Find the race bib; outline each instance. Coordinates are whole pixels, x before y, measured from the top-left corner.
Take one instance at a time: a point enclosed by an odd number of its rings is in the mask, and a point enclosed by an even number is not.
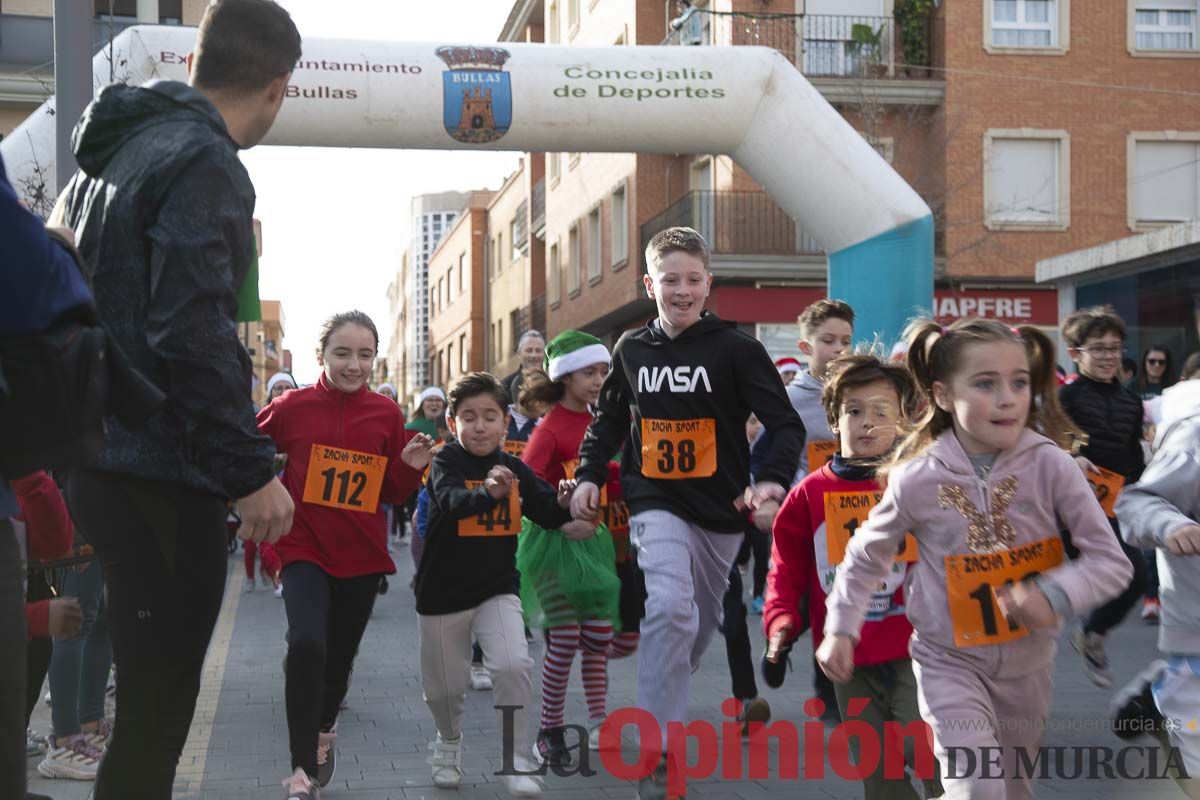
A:
[[[522,455],[527,443],[526,441],[522,441],[508,440],[506,439],[503,446],[503,451],[518,458]]]
[[[641,445],[642,473],[647,478],[677,480],[713,476],[717,468],[716,421],[711,418],[684,420],[664,420],[643,418],[641,422]]]
[[[856,531],[866,520],[871,510],[878,504],[884,493],[879,491],[844,492],[829,492],[825,494],[826,537],[829,563],[836,565],[842,562],[849,541]],[[896,556],[896,560],[910,563],[917,561],[917,543],[915,537],[908,532]]]
[[[515,536],[521,531],[521,516],[518,487],[515,483],[508,496],[498,501],[494,507],[485,512],[459,520],[458,535],[464,537]],[[465,484],[468,489],[474,489],[483,485],[484,481],[466,480]]]
[[[311,451],[303,497],[304,502],[346,510],[375,514],[388,460],[385,456],[314,444]]]
[[[1028,636],[1028,630],[1021,625],[1008,621],[1001,613],[995,594],[997,588],[1032,578],[1063,563],[1063,547],[1061,539],[1053,537],[1009,550],[983,554],[945,555],[948,600],[956,646],[964,648],[1010,642]]]
[[[579,463],[579,459],[574,459],[566,462],[561,462],[566,480],[574,480]],[[601,484],[599,488],[600,492],[599,504],[601,508],[601,513],[604,514],[604,509],[608,503],[607,488],[606,484]]]
[[[1086,478],[1102,508],[1110,519],[1115,517],[1114,505],[1125,483],[1125,478],[1119,474],[1106,469],[1100,468],[1100,473],[1086,472]]]
[[[807,446],[807,468],[808,474],[815,472],[832,460],[838,449],[838,441],[810,441]]]

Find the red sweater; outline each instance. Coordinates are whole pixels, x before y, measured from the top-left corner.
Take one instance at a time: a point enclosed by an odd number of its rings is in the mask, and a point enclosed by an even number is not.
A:
[[[316,385],[287,392],[262,409],[257,416],[259,430],[273,439],[278,452],[288,455],[282,479],[296,506],[292,530],[278,541],[276,549],[283,566],[300,561],[313,563],[333,577],[342,578],[378,573],[395,573],[395,566],[386,549],[385,503],[402,504],[419,486],[421,474],[401,461],[401,451],[415,432],[405,430],[405,420],[397,404],[387,397],[370,391],[364,386],[350,395],[338,390],[322,374]],[[350,510],[303,501],[313,444],[385,456],[387,461],[378,503],[373,512]]]
[[[38,471],[11,483],[21,509],[21,516],[17,519],[26,526],[27,556],[28,560],[60,558],[70,553],[74,529],[63,498],[52,478],[45,471]],[[49,600],[26,603],[27,634],[29,638],[44,638],[48,636],[48,622]]]
[[[785,614],[797,616],[802,598],[807,597],[810,624],[815,648],[821,644],[826,614],[826,597],[832,586],[838,565],[829,563],[825,518],[825,494],[829,492],[877,492],[881,486],[874,480],[852,481],[838,477],[828,463],[819,470],[809,475],[790,491],[774,521],[772,553],[763,610],[763,631],[768,635],[773,621]],[[897,560],[885,582],[873,596],[854,656],[855,666],[868,666],[908,657],[908,646],[913,630],[905,614],[904,587],[907,565]]]

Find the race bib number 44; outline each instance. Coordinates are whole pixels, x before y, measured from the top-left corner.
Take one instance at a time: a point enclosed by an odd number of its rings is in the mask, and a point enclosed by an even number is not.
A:
[[[945,559],[948,599],[956,646],[963,648],[1009,642],[1028,635],[1028,630],[1021,625],[1008,621],[1001,613],[996,597],[996,590],[1003,586],[1030,579],[1061,564],[1063,559],[1063,546],[1060,538],[1054,537],[1011,549],[992,553],[948,555]]]
[[[502,499],[488,511],[461,519],[458,526],[458,534],[463,537],[516,536],[520,531],[522,522],[517,487],[514,485],[508,496]],[[473,481],[469,480],[464,483],[468,489],[474,489],[483,485],[485,481]]]
[[[375,514],[388,461],[386,456],[315,444],[311,450],[303,497],[304,502],[346,510]]]
[[[716,420],[711,418],[684,420],[666,420],[643,418],[641,422],[641,445],[642,474],[649,478],[675,480],[708,477],[716,473],[717,465]]]
[[[825,494],[826,537],[829,563],[833,565],[840,564],[844,558],[846,548],[851,538],[859,527],[865,522],[870,512],[883,496],[883,491],[864,491],[862,492],[829,492]],[[917,559],[917,544],[915,538],[911,533],[907,533],[895,560],[914,563]]]

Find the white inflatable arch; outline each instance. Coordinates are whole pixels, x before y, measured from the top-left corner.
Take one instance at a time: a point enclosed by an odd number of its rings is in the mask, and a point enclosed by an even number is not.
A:
[[[589,47],[510,43],[467,45],[307,39],[283,109],[265,144],[378,148],[727,154],[767,190],[829,253],[829,295],[852,303],[861,321],[859,332],[894,339],[913,311],[932,306],[933,226],[930,208],[779,52],[760,47]],[[93,58],[96,87],[115,79],[137,84],[154,78],[186,80],[185,59],[193,45],[195,29],[164,26],[136,26],[122,32],[113,43],[111,68],[108,47]],[[53,166],[53,114],[36,112],[0,144],[0,151],[14,186],[37,165]]]

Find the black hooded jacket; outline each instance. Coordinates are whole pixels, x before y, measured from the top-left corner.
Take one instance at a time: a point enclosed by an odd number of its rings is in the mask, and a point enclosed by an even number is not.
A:
[[[706,311],[699,320],[672,340],[655,321],[621,336],[612,354],[612,369],[602,387],[597,404],[597,414],[586,435],[580,451],[579,480],[604,486],[609,458],[626,442],[621,473],[624,498],[633,514],[649,510],[664,510],[709,530],[741,534],[745,530],[744,516],[733,504],[749,483],[749,447],[744,426],[752,411],[775,436],[775,444],[756,478],[788,487],[798,464],[805,435],[804,425],[789,401],[774,365],[760,342]],[[642,418],[662,420],[715,420],[716,470],[712,475],[681,480],[648,477],[642,473]],[[679,453],[651,448],[652,458],[679,461]]]
[[[134,432],[110,418],[105,448],[91,465],[97,469],[175,483],[232,498],[245,496],[271,481],[274,448],[269,438],[258,434],[251,396],[251,362],[236,329],[237,291],[245,279],[256,252],[251,218],[256,197],[248,175],[237,156],[237,148],[216,108],[199,92],[179,82],[157,81],[141,87],[110,85],[87,107],[73,134],[73,146],[80,168],[67,187],[67,222],[76,232],[78,248],[91,275],[99,315],[135,366],[168,396],[163,409]]]

